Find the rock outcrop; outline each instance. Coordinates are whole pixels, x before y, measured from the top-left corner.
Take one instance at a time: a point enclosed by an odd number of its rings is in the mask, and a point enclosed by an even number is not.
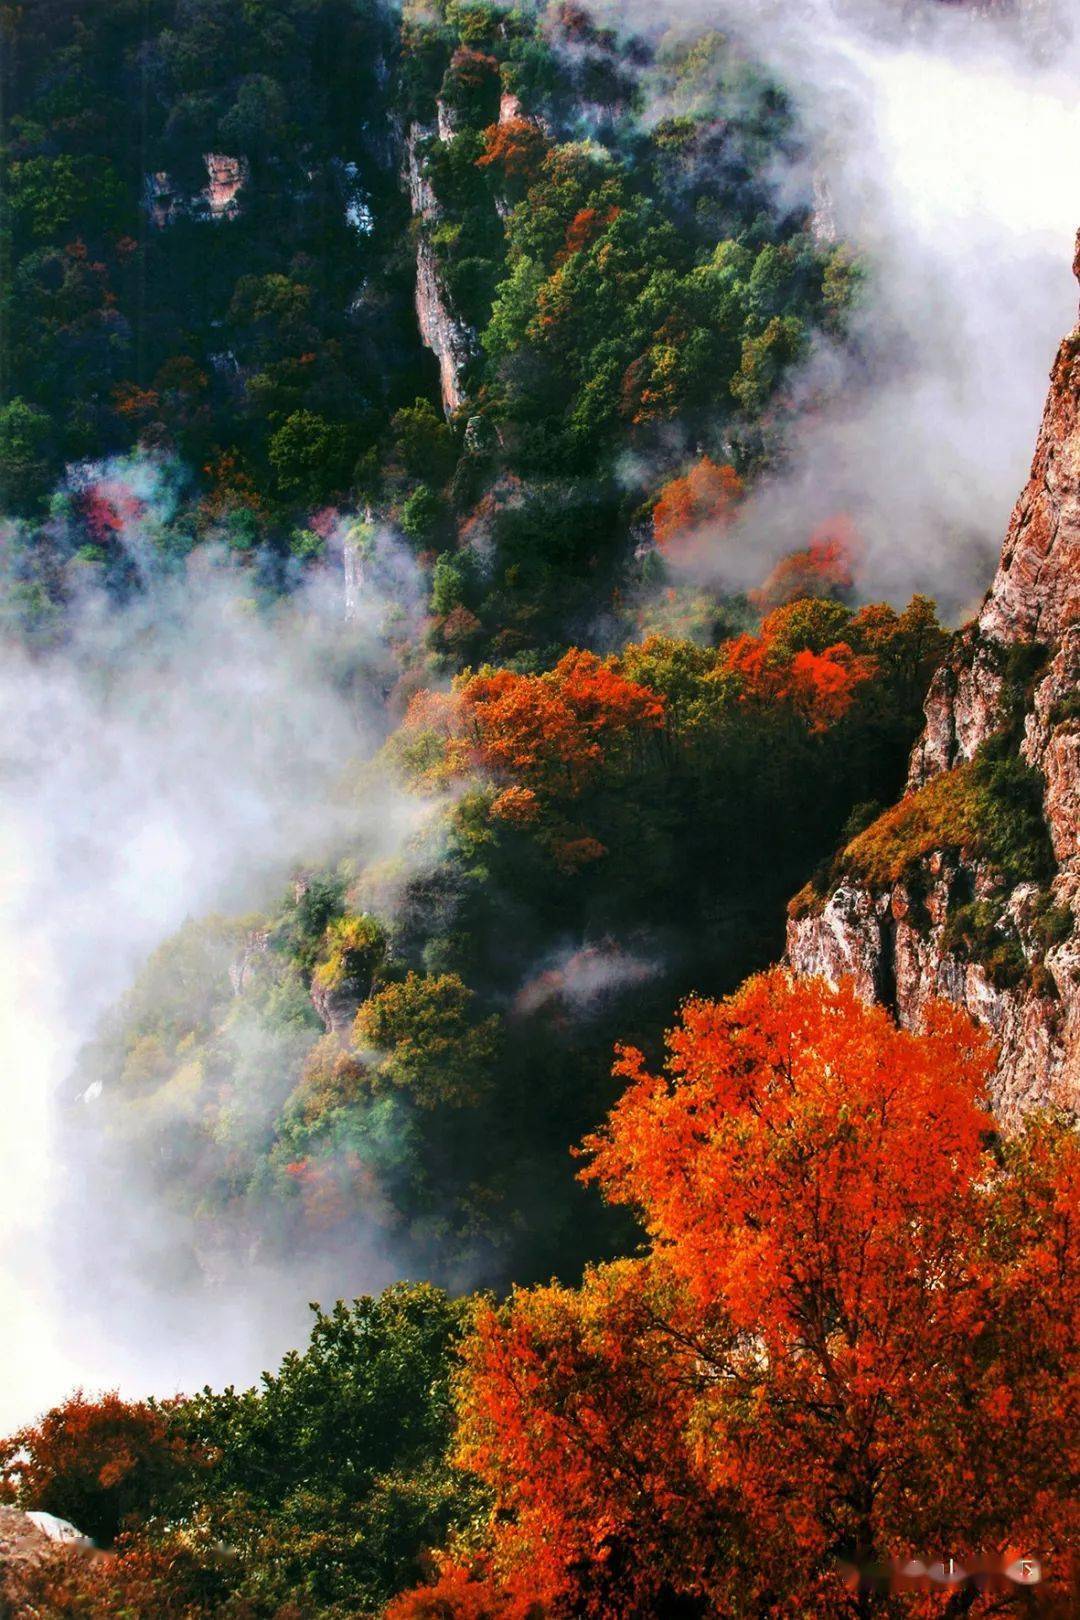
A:
[[[413,215],[417,225],[416,312],[421,339],[439,362],[442,403],[447,416],[459,409],[465,401],[465,373],[477,350],[477,335],[473,328],[459,318],[452,309],[440,275],[431,233],[442,216],[442,210],[424,170],[421,145],[436,132],[428,127],[413,123],[406,137],[406,176]],[[453,131],[440,106],[438,133],[443,140],[453,139]]]
[[[259,928],[249,932],[237,956],[229,965],[228,973],[234,995],[238,997],[243,994],[268,959],[270,944],[270,929]]]
[[[203,157],[208,180],[204,188],[191,197],[180,191],[167,171],[155,171],[144,176],[143,205],[153,226],[161,230],[186,217],[207,221],[234,220],[241,214],[241,194],[250,177],[250,166],[246,157],[207,152]]]
[[[328,979],[313,977],[310,994],[313,1008],[324,1024],[328,1034],[347,1035],[361,1005],[370,993],[371,982],[345,976]]]
[[[435,138],[447,145],[457,139],[457,124],[453,111],[441,99],[437,99],[435,125],[412,123],[405,137],[405,177],[417,233],[416,313],[422,341],[439,361],[443,408],[448,416],[463,406],[467,395],[465,380],[468,367],[479,351],[478,332],[454,311],[441,276],[431,234],[444,216],[442,207],[424,170],[423,144]],[[502,94],[497,121],[502,124],[527,117],[518,96],[510,91]],[[508,216],[510,205],[505,199],[495,198],[495,206],[501,218]],[[544,128],[542,120],[536,119],[538,127]]]
[[[95,1556],[92,1542],[71,1525],[48,1514],[26,1513],[9,1506],[0,1506],[0,1620],[16,1620],[17,1616],[43,1613],[34,1600],[38,1594],[34,1589],[53,1567],[60,1569],[66,1559]]]
[[[217,153],[208,153],[203,156],[208,175],[207,184],[197,200],[198,208],[214,220],[237,218],[240,212],[240,194],[249,178],[249,166],[246,158]]]
[[[362,616],[365,580],[365,553],[361,536],[355,532],[349,532],[344,538],[342,548],[344,579],[344,612],[347,623],[357,623]],[[368,523],[372,521],[369,508]]]
[[[1029,480],[1012,514],[996,575],[976,621],[957,637],[927,696],[925,729],[913,752],[905,804],[950,772],[960,792],[966,766],[995,746],[1036,772],[1051,853],[1045,880],[1016,882],[971,847],[922,851],[897,880],[874,886],[843,866],[830,894],[804,894],[793,905],[788,931],[788,960],[801,973],[853,977],[862,995],[888,1004],[905,1026],[917,1027],[928,1000],[939,996],[957,1002],[992,1030],[1000,1050],[992,1100],[1006,1123],[1034,1104],[1054,1104],[1080,1110],[1080,326],[1060,344]],[[981,941],[965,943],[956,921],[963,909],[979,917]],[[1011,970],[1001,973],[1001,953],[1008,952]],[[1080,274],[1080,237],[1074,269]]]

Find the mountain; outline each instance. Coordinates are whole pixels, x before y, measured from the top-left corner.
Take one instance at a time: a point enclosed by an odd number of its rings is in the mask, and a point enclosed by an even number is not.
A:
[[[1036,1104],[1076,1105],[1080,1095],[1080,933],[1080,697],[1080,331],[1078,326],[1059,345],[1030,476],[1011,516],[997,572],[976,620],[959,633],[928,691],[925,728],[913,752],[905,796],[850,839],[828,871],[791,902],[787,958],[800,974],[852,975],[862,995],[891,1006],[904,1026],[916,1026],[930,997],[945,996],[992,1030],[999,1047],[993,1102],[1005,1121]],[[1073,269],[1080,275],[1080,238]]]

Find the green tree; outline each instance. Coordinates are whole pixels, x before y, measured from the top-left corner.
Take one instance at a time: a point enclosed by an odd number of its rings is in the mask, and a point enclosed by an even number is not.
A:
[[[401,526],[410,540],[419,545],[430,543],[435,537],[445,516],[443,504],[428,484],[420,484],[407,498],[402,509]]]
[[[271,1606],[303,1595],[321,1614],[346,1616],[375,1611],[420,1570],[422,1556],[475,1511],[476,1493],[446,1461],[454,1420],[451,1386],[455,1349],[472,1319],[471,1301],[453,1299],[429,1284],[398,1284],[376,1298],[366,1297],[315,1315],[309,1346],[292,1354],[255,1389],[202,1394],[178,1407],[172,1425],[188,1444],[213,1453],[217,1464],[200,1497],[222,1537],[240,1550],[238,1593]]]
[[[262,155],[280,146],[287,137],[288,101],[280,82],[266,74],[258,73],[247,77],[239,87],[235,102],[221,120],[219,127],[222,140],[226,145],[243,154],[253,156]]]
[[[423,480],[433,486],[441,486],[451,474],[457,458],[456,445],[452,431],[430,401],[421,397],[412,406],[400,408],[392,418],[390,426],[393,437],[393,455],[409,476]]]
[[[63,154],[54,157],[41,155],[12,162],[7,173],[8,205],[16,219],[25,225],[34,239],[44,241],[70,230],[83,221],[92,222],[97,229],[109,227],[123,207],[123,187],[113,167],[92,157]]]
[[[17,397],[0,409],[0,504],[6,512],[25,512],[31,509],[46,487],[51,471],[52,422],[45,411]]]
[[[388,986],[359,1009],[353,1031],[357,1044],[383,1054],[374,1071],[377,1082],[405,1090],[421,1109],[474,1105],[492,1087],[500,1021],[495,1015],[481,1020],[476,1013],[476,996],[456,974],[421,975],[411,971],[402,982]]]
[[[342,493],[347,486],[354,455],[352,436],[346,424],[330,421],[316,412],[304,409],[291,414],[270,439],[269,458],[282,492],[295,497],[305,504],[313,504],[334,494]]]
[[[446,552],[437,557],[432,577],[431,610],[437,617],[444,617],[463,603],[467,584],[467,570],[461,557],[454,553]]]
[[[370,994],[375,984],[386,968],[389,957],[389,946],[386,930],[377,919],[367,914],[342,916],[329,924],[313,974],[313,983],[323,992],[332,995],[354,987],[359,1000]]]
[[[795,316],[774,316],[759,336],[745,339],[738,373],[731,382],[731,392],[743,409],[755,415],[762,409],[786,370],[801,357],[806,345],[806,333],[802,322]]]

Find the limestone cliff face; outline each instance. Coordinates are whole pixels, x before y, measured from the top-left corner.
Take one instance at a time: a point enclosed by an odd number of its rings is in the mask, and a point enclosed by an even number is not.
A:
[[[406,138],[406,175],[413,214],[418,226],[416,294],[416,312],[421,339],[436,357],[440,368],[442,403],[447,416],[459,409],[465,400],[464,375],[476,351],[477,337],[476,332],[454,313],[440,278],[435,251],[431,241],[431,231],[441,217],[440,205],[424,172],[420,146],[436,131],[419,124],[412,124]],[[437,132],[442,140],[454,139],[450,119],[440,105]]]
[[[207,181],[205,187],[193,196],[187,196],[177,189],[168,171],[158,171],[145,175],[143,189],[143,204],[154,228],[163,229],[184,217],[212,221],[237,219],[241,212],[241,194],[250,177],[250,167],[246,157],[206,152],[203,159],[206,167]]]
[[[455,140],[458,130],[452,110],[440,99],[437,103],[435,125],[411,124],[405,136],[405,177],[417,231],[416,310],[421,339],[439,361],[442,401],[447,416],[459,409],[466,400],[465,375],[478,350],[478,333],[454,311],[442,279],[431,237],[444,212],[424,171],[422,144],[434,136],[447,145]],[[520,119],[525,116],[518,97],[509,91],[500,98],[499,123]],[[510,205],[497,197],[495,206],[501,217],[506,218]]]
[[[1011,517],[998,570],[977,619],[958,638],[927,695],[925,729],[912,754],[908,796],[975,756],[989,740],[1012,728],[1022,760],[1037,772],[1055,869],[1046,884],[1023,883],[1002,887],[1001,875],[967,851],[925,853],[905,879],[877,889],[846,878],[818,903],[800,904],[788,926],[788,958],[797,971],[829,978],[852,974],[862,994],[891,1006],[904,1026],[917,1027],[927,1000],[940,995],[961,1005],[994,1032],[1000,1052],[993,1102],[1006,1122],[1033,1104],[1057,1103],[1080,1110],[1080,326],[1059,348],[1030,477]],[[981,903],[993,916],[991,933],[1009,945],[1024,970],[1005,982],[973,952],[958,953],[949,927],[960,907]],[[1017,667],[1028,671],[1017,713]]]
[[[206,153],[204,157],[208,177],[206,185],[197,202],[211,219],[232,219],[238,217],[240,210],[240,194],[249,177],[249,166],[246,158],[217,153]]]

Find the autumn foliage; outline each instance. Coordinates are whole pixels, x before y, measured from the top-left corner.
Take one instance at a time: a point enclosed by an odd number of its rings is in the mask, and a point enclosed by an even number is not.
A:
[[[631,1048],[617,1062],[628,1088],[604,1129],[588,1141],[586,1178],[639,1214],[651,1242],[647,1256],[590,1270],[580,1290],[551,1286],[517,1292],[507,1308],[486,1307],[466,1351],[458,1461],[488,1484],[496,1501],[484,1554],[448,1564],[442,1585],[400,1601],[394,1620],[469,1617],[537,1615],[851,1616],[888,1611],[888,1598],[853,1591],[850,1569],[892,1556],[1039,1553],[1048,1600],[1066,1582],[1067,1545],[1077,1529],[1080,1144],[1068,1129],[1043,1120],[1002,1146],[982,1100],[993,1062],[988,1040],[955,1008],[931,1006],[921,1035],[898,1030],[883,1009],[864,1006],[850,988],[793,979],[781,969],[750,981],[727,1002],[689,1001],[658,1074]],[[947,1591],[919,1613],[958,1613]],[[967,1592],[963,1613],[999,1612],[986,1603]]]
[[[477,161],[477,167],[490,170],[503,180],[521,186],[528,186],[537,178],[547,152],[547,142],[542,130],[534,121],[518,117],[503,120],[488,127],[484,133],[484,149]]]
[[[670,551],[677,542],[687,542],[702,529],[724,529],[732,520],[743,494],[743,483],[732,466],[716,464],[709,456],[703,456],[684,476],[671,480],[664,486],[653,510],[653,532],[657,545],[664,551]]]
[[[448,756],[454,768],[482,767],[508,786],[501,799],[504,813],[513,819],[530,820],[539,795],[576,799],[621,745],[662,725],[664,701],[646,686],[630,680],[590,652],[572,648],[552,670],[540,675],[524,675],[506,669],[483,670],[460,681],[449,697],[422,692],[410,708],[406,727],[441,727],[448,744]]]
[[[558,784],[576,795],[604,760],[605,751],[635,731],[653,729],[663,720],[663,702],[652,690],[626,679],[591,653],[575,649],[562,658],[551,673],[535,677],[503,671],[477,675],[466,682],[462,694],[485,766],[537,786]]]
[[[874,659],[856,653],[847,640],[839,639],[826,644],[820,628],[829,626],[829,619],[816,613],[814,600],[796,602],[775,610],[763,622],[758,635],[745,634],[730,642],[726,654],[728,666],[741,680],[748,699],[790,705],[813,730],[821,730],[842,717],[850,707],[858,688],[874,674]]]
[[[589,247],[619,216],[621,211],[617,205],[612,205],[605,210],[587,206],[579,210],[568,226],[563,250],[556,257],[556,263],[564,262],[566,258]]]
[[[760,611],[767,612],[802,598],[829,596],[843,601],[850,596],[855,584],[855,565],[859,549],[858,537],[849,518],[841,515],[817,527],[807,546],[780,559],[770,573],[759,590],[751,593],[751,599]]]
[[[114,1392],[92,1400],[79,1391],[61,1405],[51,1409],[37,1425],[23,1429],[1,1444],[0,1463],[4,1484],[22,1506],[47,1511],[71,1521],[99,1543],[111,1544],[130,1515],[137,1516],[165,1497],[170,1487],[199,1466],[199,1456],[170,1430],[167,1407],[143,1402],[127,1402]]]
[[[89,485],[80,497],[81,514],[88,533],[94,543],[104,546],[120,540],[126,532],[138,524],[145,514],[145,505],[122,479],[100,479]]]

